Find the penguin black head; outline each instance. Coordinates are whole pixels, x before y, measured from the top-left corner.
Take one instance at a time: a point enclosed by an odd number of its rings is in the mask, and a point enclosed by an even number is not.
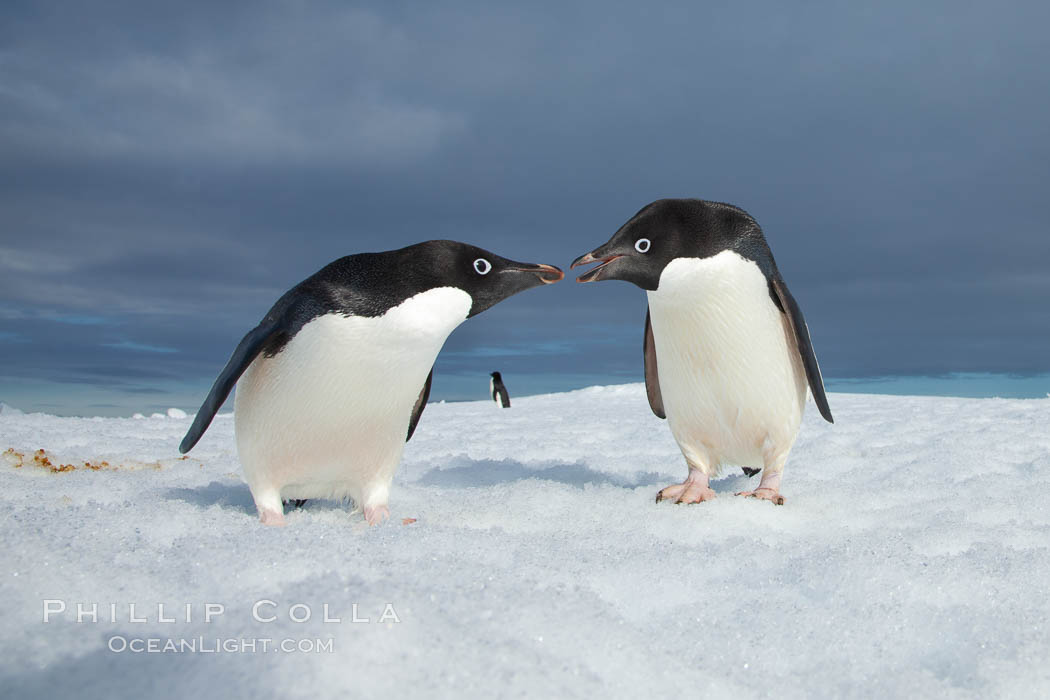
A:
[[[473,245],[449,240],[436,240],[422,243],[402,249],[406,274],[410,274],[425,286],[446,286],[459,288],[471,296],[472,304],[468,317],[472,317],[514,294],[540,285],[558,282],[565,276],[559,268],[550,265],[519,262],[507,259]]]
[[[500,382],[502,381],[501,374],[499,371],[495,371],[490,373],[491,378],[495,381]]]
[[[544,284],[552,284],[564,278],[561,269],[550,265],[516,262],[469,244],[447,240],[433,240],[382,253],[365,253],[344,257],[330,264],[299,286],[301,291],[315,291],[318,296],[328,299],[326,305],[357,316],[378,316],[412,296],[435,288],[448,287],[458,288],[468,294],[472,301],[468,317],[472,317],[514,294]]]
[[[732,250],[757,263],[768,276],[775,269],[770,252],[758,223],[743,210],[731,205],[696,199],[661,199],[644,207],[619,229],[607,243],[576,259],[570,267],[599,262],[598,266],[580,275],[576,281],[584,283],[605,280],[625,280],[651,292],[657,289],[662,271],[675,258],[709,258],[725,250]]]

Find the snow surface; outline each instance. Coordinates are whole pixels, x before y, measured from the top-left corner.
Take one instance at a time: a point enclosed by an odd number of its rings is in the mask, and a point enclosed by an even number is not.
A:
[[[315,501],[289,515],[286,529],[260,526],[236,459],[231,415],[220,415],[187,460],[175,450],[191,419],[174,414],[135,419],[62,418],[2,412],[0,420],[0,481],[4,553],[0,577],[0,683],[4,697],[273,697],[652,696],[676,693],[709,697],[1050,697],[1050,433],[1050,400],[958,399],[832,394],[836,425],[825,424],[811,404],[784,478],[785,507],[733,497],[748,481],[736,472],[714,483],[718,500],[688,507],[653,503],[657,489],[685,477],[685,466],[665,424],[650,414],[641,384],[518,399],[510,411],[489,402],[428,405],[395,481],[389,523],[372,529],[340,503]],[[199,638],[331,640],[332,653],[120,653],[108,650],[112,640]],[[251,607],[259,600],[275,601],[279,620],[268,624],[252,620]],[[77,603],[99,603],[100,622],[75,622]],[[70,609],[43,623],[44,600],[62,600]],[[205,603],[223,604],[226,611],[208,624],[202,620]],[[290,605],[310,606],[309,622],[289,621]],[[42,447],[52,468],[32,464],[32,453]],[[136,603],[146,623],[129,622],[128,603]],[[158,602],[180,621],[158,622]],[[400,621],[377,622],[389,603]],[[353,603],[368,623],[350,622]],[[341,623],[322,622],[323,604]],[[110,603],[117,605],[117,622],[108,622]],[[180,619],[188,603],[194,619]]]

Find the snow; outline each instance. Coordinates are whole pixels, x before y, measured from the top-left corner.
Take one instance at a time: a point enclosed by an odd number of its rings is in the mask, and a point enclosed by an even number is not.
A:
[[[2,411],[0,419],[0,470],[5,554],[0,572],[0,685],[6,697],[285,696],[458,697],[484,695],[574,696],[835,697],[1050,697],[1050,512],[1045,488],[1050,480],[1050,399],[1020,400],[831,395],[836,425],[824,423],[811,403],[784,476],[785,506],[732,497],[749,481],[734,470],[713,484],[720,498],[694,507],[653,503],[656,490],[685,476],[685,466],[665,424],[650,413],[640,384],[517,399],[508,411],[487,402],[430,404],[406,453],[392,493],[392,521],[372,529],[340,503],[315,501],[288,515],[288,528],[260,526],[236,459],[231,415],[220,415],[188,458],[178,459],[177,446],[191,419],[172,412],[149,418],[67,418]],[[197,640],[225,639],[331,640],[332,652],[134,653],[109,649],[134,639]],[[98,604],[99,622],[76,622],[76,604]],[[68,608],[42,621],[48,599]],[[224,605],[224,613],[204,622],[206,604]],[[147,622],[130,622],[129,603]],[[324,604],[341,623],[324,622]]]

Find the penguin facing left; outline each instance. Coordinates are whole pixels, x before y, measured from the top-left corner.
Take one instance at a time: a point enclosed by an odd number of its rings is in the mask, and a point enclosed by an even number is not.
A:
[[[285,525],[282,501],[315,498],[351,498],[372,526],[389,517],[388,501],[391,482],[407,440],[412,437],[429,396],[434,362],[447,337],[458,325],[515,293],[563,279],[562,270],[549,265],[516,262],[464,243],[437,239],[387,252],[352,255],[338,259],[286,292],[255,327],[244,336],[215,382],[178,449],[185,454],[197,443],[236,383],[234,415],[237,451],[262,523],[269,525]]]
[[[490,395],[494,402],[501,408],[509,408],[511,404],[508,392],[503,382],[501,372],[495,371],[490,374]]]
[[[662,199],[645,206],[621,227],[608,242],[575,260],[571,267],[600,262],[576,281],[625,280],[647,291],[649,309],[645,321],[643,352],[646,393],[653,413],[667,420],[690,470],[685,481],[661,490],[655,499],[695,504],[715,497],[708,481],[728,463],[743,467],[749,476],[761,469],[760,487],[740,494],[783,504],[779,489],[783,468],[799,431],[808,386],[823,418],[833,422],[817,359],[802,311],[780,274],[760,226],[746,211],[728,204],[695,199]]]

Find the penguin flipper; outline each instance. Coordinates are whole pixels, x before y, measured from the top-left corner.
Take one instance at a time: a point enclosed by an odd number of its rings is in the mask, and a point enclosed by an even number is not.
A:
[[[413,435],[430,394],[433,372],[432,368],[429,374],[413,408],[407,433],[406,442],[410,440]]]
[[[650,313],[647,306],[647,312],[645,324],[644,345],[643,350],[645,383],[647,396],[651,409],[656,416],[662,419],[666,419],[659,382],[655,342],[651,324]]]
[[[199,409],[191,426],[179,446],[179,452],[185,454],[195,446],[226,399],[241,375],[259,354],[270,339],[282,329],[279,321],[266,319],[243,337],[228,362],[215,381],[210,392]]]
[[[778,277],[772,279],[772,286],[780,302],[781,308],[787,316],[796,340],[811,392],[818,408],[823,418],[830,423],[834,423],[829,404],[825,392],[822,377],[812,344],[808,328],[801,310],[797,302],[791,294],[783,280]]]

